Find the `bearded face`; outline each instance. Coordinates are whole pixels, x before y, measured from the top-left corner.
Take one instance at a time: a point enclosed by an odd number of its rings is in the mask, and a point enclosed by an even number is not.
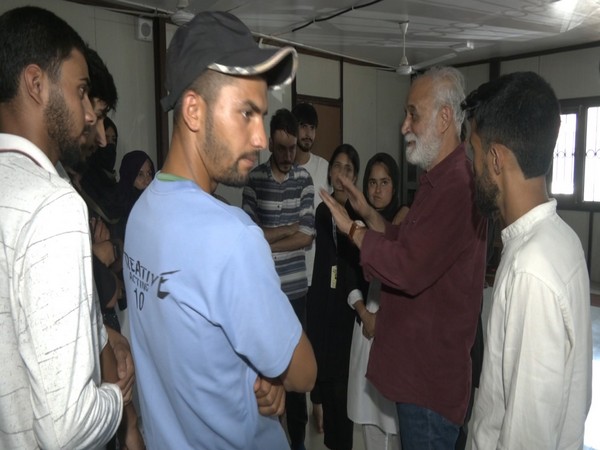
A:
[[[46,122],[49,137],[55,142],[60,151],[60,159],[65,166],[74,166],[79,162],[81,149],[81,134],[74,134],[75,128],[75,123],[72,114],[69,110],[65,101],[58,88],[54,87],[51,91],[49,97],[49,101],[44,111],[44,115]],[[86,125],[84,132],[89,132],[89,126]]]
[[[434,124],[435,114],[429,119],[430,124],[425,126],[423,131],[420,135],[410,132],[405,135],[406,149],[406,154],[408,162],[419,167],[424,170],[428,170],[436,159],[439,153],[441,145],[441,136],[435,135],[435,128]]]
[[[487,165],[484,165],[481,171],[475,175],[475,202],[482,215],[491,216],[498,210],[498,204],[499,188],[492,180]]]

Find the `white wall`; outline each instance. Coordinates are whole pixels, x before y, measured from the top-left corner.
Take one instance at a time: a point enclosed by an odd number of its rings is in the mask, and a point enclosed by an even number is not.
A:
[[[360,171],[357,184],[360,185],[367,160],[375,153],[377,138],[377,115],[376,111],[377,101],[377,73],[373,68],[345,63],[343,65],[344,74],[343,97],[343,142],[354,146],[360,157]],[[397,155],[397,151],[392,154]]]
[[[119,137],[116,169],[118,169],[122,156],[129,151],[140,149],[146,151],[156,163],[155,111],[153,62],[153,52],[152,43],[135,40],[135,18],[131,16],[112,12],[99,8],[82,5],[59,0],[3,0],[0,4],[0,13],[16,7],[28,5],[39,6],[52,11],[69,23],[91,47],[95,49],[106,64],[114,78],[119,97],[117,111],[109,114],[118,127]]]
[[[392,71],[375,70],[376,76],[376,85],[377,95],[375,107],[376,119],[376,135],[375,146],[370,156],[378,152],[384,152],[392,155],[399,163],[399,154],[403,138],[401,132],[401,127],[405,115],[404,110],[409,87],[410,87],[410,77],[399,75]],[[365,169],[368,158],[360,163]]]
[[[501,62],[501,75],[517,71],[532,71],[538,73],[552,85],[559,99],[575,98],[600,95],[600,77],[598,65],[600,58],[600,46],[591,48],[532,57]]]
[[[343,141],[354,146],[359,153],[361,168],[358,179],[358,185],[361,185],[365,167],[368,160],[377,152],[385,152],[390,154],[398,160],[401,138],[400,129],[404,114],[405,100],[410,81],[409,77],[400,76],[392,72],[388,72],[365,66],[343,63]]]
[[[303,54],[299,54],[299,66],[296,81],[296,87],[297,93],[304,95],[329,98],[334,99],[339,99],[341,94],[340,77],[341,63],[336,60],[321,58],[314,56]]]
[[[479,87],[482,84],[489,81],[489,71],[490,69],[489,64],[480,64],[466,67],[462,67],[458,69],[463,75],[465,79],[465,92],[467,95],[472,91]]]

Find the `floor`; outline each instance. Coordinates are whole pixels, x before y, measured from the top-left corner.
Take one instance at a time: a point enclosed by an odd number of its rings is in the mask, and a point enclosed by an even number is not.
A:
[[[593,374],[592,403],[586,423],[586,428],[584,440],[584,450],[600,450],[600,294],[600,289],[591,304],[597,305],[591,307],[592,330],[593,338]],[[323,443],[323,435],[317,433],[312,419],[310,401],[309,403],[309,421],[305,443],[307,450],[328,450]],[[354,445],[353,450],[364,450],[365,448],[363,443],[362,434],[359,426],[355,425],[354,434]],[[488,313],[487,308],[484,308],[484,316]],[[468,444],[466,450],[471,450]]]

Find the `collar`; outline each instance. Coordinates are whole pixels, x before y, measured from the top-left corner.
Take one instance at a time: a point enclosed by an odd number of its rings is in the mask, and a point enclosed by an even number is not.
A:
[[[158,171],[155,177],[161,181],[165,181],[169,182],[174,181],[192,181],[190,179],[176,175],[169,173]]]
[[[556,212],[557,200],[552,198],[547,202],[541,204],[535,207],[519,218],[501,231],[501,237],[504,244],[509,241],[523,234],[528,232],[538,223]]]
[[[54,174],[58,174],[54,166],[45,153],[34,144],[28,140],[20,136],[4,133],[0,133],[0,149],[13,150],[25,155],[31,159],[38,165],[49,172]]]

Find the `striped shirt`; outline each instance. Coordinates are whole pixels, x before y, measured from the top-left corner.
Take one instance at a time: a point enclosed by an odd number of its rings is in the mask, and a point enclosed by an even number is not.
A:
[[[310,236],[314,236],[314,212],[313,208],[314,192],[313,183],[309,173],[295,164],[287,175],[283,182],[279,183],[273,178],[270,160],[258,166],[250,173],[248,183],[244,189],[242,207],[258,225],[264,228],[272,228],[299,223],[299,231]],[[282,252],[273,252],[273,257],[276,269],[281,281],[282,290],[290,300],[305,296],[308,289],[305,256],[306,249],[302,248],[297,250]]]

